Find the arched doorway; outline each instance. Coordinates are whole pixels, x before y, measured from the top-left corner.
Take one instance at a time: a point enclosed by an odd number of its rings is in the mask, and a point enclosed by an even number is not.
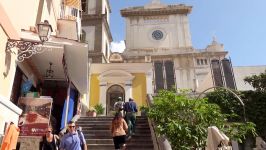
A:
[[[115,85],[110,86],[107,91],[106,94],[106,104],[107,116],[112,115],[112,113],[114,110],[114,103],[121,99],[123,101],[125,101],[125,91],[123,87],[119,85],[115,84]]]

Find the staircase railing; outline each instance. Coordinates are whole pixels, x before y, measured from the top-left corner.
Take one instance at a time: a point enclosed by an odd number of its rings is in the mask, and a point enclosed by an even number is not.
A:
[[[154,149],[157,150],[172,150],[171,146],[169,142],[166,137],[162,136],[158,136],[160,135],[156,134],[155,129],[156,125],[155,124],[152,120],[148,118],[149,125],[151,132],[153,142],[154,146]],[[150,107],[153,103],[153,96],[151,94],[147,94],[146,103],[147,101],[147,106]]]
[[[154,147],[154,150],[161,150],[159,144],[159,140],[157,135],[155,131],[155,126],[154,122],[150,119],[148,117],[148,121],[151,132],[152,139]],[[151,94],[147,94],[146,103],[147,101],[147,105],[149,108],[152,104],[152,96]]]

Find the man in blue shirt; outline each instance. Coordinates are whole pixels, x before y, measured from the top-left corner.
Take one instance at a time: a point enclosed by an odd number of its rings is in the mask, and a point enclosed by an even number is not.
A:
[[[68,124],[68,133],[63,136],[60,143],[59,149],[62,150],[81,150],[81,142],[77,132],[76,131],[75,127],[75,123],[71,121]]]
[[[129,102],[126,102],[124,106],[124,110],[126,113],[126,117],[125,115],[126,121],[129,127],[128,128],[128,132],[129,136],[134,135],[135,135],[136,121],[136,114],[138,111],[137,106],[133,99],[131,98],[129,98]]]

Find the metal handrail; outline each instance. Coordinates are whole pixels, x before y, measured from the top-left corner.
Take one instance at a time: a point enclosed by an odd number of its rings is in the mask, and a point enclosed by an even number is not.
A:
[[[196,99],[196,100],[199,99],[202,94],[211,89],[220,88],[220,89],[224,89],[228,91],[234,95],[238,100],[242,106],[243,108],[243,112],[244,122],[246,122],[246,114],[245,105],[242,99],[234,92],[230,89],[225,87],[215,86],[208,88],[204,90],[204,91],[200,93]]]

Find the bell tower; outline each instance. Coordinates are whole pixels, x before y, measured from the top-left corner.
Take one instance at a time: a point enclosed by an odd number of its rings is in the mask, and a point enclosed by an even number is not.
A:
[[[175,53],[173,54],[179,53],[188,52],[192,50],[192,45],[189,26],[189,22],[188,15],[191,11],[193,7],[180,4],[174,5],[168,5],[164,4],[159,0],[151,0],[147,5],[138,7],[132,7],[121,10],[121,15],[125,18],[126,22],[126,49],[125,53],[130,53],[133,51],[137,51],[145,53],[148,51],[153,51],[153,54],[170,53],[168,54]]]

